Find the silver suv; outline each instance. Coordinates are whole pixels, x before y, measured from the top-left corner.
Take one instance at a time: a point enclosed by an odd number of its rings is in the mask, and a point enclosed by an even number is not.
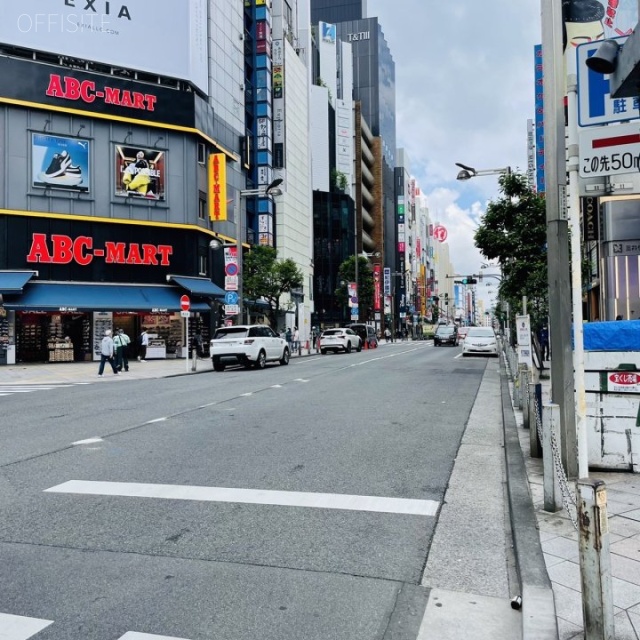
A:
[[[253,365],[257,368],[264,369],[267,362],[278,362],[282,365],[288,365],[290,357],[290,353],[287,341],[281,338],[267,325],[237,325],[218,328],[210,342],[210,353],[214,370],[222,372],[227,364],[242,364],[248,367]]]

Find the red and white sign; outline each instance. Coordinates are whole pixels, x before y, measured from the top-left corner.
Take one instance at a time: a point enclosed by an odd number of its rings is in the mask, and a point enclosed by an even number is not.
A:
[[[593,127],[582,129],[579,133],[579,151],[580,159],[579,176],[585,178],[630,173],[637,173],[640,168],[640,126],[637,122],[632,124],[620,124],[611,126]]]
[[[640,392],[640,373],[636,372],[617,371],[609,374],[607,380],[607,391],[611,392],[626,393],[636,393]]]
[[[374,292],[374,311],[381,311],[381,264],[375,264],[373,270]]]
[[[79,236],[75,238],[66,235],[33,233],[30,250],[26,257],[27,262],[34,263],[68,264],[74,262],[82,266],[86,266],[92,263],[95,258],[101,258],[108,264],[170,266],[170,257],[173,253],[173,247],[169,245],[160,245],[105,241],[103,247],[94,247],[93,237],[87,236]]]
[[[182,312],[183,311],[189,311],[190,309],[190,299],[187,295],[183,295],[180,299],[180,304]]]
[[[446,241],[448,235],[447,231],[445,227],[441,225],[436,225],[433,231],[433,236],[441,243]]]

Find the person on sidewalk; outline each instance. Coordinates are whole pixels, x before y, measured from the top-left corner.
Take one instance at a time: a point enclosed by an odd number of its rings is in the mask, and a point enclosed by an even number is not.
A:
[[[541,349],[541,355],[542,361],[549,360],[550,355],[549,350],[549,337],[548,328],[544,325],[539,332],[539,341]]]
[[[294,352],[300,351],[299,350],[299,339],[300,341],[299,331],[297,326],[294,327],[293,337],[292,348]]]
[[[385,339],[386,342],[389,343],[391,339],[391,332],[389,328],[390,327],[386,327],[384,331]]]
[[[139,341],[140,352],[138,356],[138,361],[142,362],[146,362],[146,357],[147,349],[149,342],[149,337],[147,332],[144,328],[140,336]]]
[[[114,342],[111,336],[111,330],[107,329],[101,343],[101,358],[99,368],[98,376],[102,376],[104,372],[105,364],[107,361],[111,365],[114,374],[118,374],[114,359]]]
[[[115,350],[116,367],[118,371],[122,371],[124,366],[124,372],[129,372],[129,365],[127,352],[128,346],[130,343],[130,339],[127,334],[125,334],[122,328],[119,328],[114,338],[113,338]]]

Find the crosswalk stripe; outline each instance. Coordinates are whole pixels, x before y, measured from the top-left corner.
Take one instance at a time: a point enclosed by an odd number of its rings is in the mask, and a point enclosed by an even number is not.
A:
[[[141,633],[129,631],[118,640],[187,640],[187,639],[175,637],[155,635],[153,634]]]
[[[408,515],[435,516],[439,505],[438,501],[426,500],[338,494],[260,490],[233,488],[156,484],[72,480],[45,490],[45,492],[56,493],[168,499],[219,502],[332,509],[389,513]]]
[[[46,620],[0,613],[0,640],[27,640],[54,622]]]

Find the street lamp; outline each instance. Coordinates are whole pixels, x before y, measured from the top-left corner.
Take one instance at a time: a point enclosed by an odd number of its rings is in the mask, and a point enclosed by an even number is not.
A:
[[[457,176],[457,180],[461,181],[465,181],[475,177],[506,174],[508,177],[511,173],[511,168],[508,166],[504,168],[494,169],[476,170],[475,168],[456,162],[456,166],[460,167],[461,169]]]
[[[242,240],[244,224],[244,219],[246,216],[246,198],[253,197],[266,197],[270,195],[281,195],[282,191],[278,188],[283,182],[283,178],[276,178],[266,187],[260,187],[256,189],[236,190],[234,205],[234,211],[236,215],[236,238],[238,277],[238,314],[241,324],[243,320],[243,244]],[[215,238],[210,241],[209,247],[215,250],[221,248],[235,246],[232,244],[226,244]]]

